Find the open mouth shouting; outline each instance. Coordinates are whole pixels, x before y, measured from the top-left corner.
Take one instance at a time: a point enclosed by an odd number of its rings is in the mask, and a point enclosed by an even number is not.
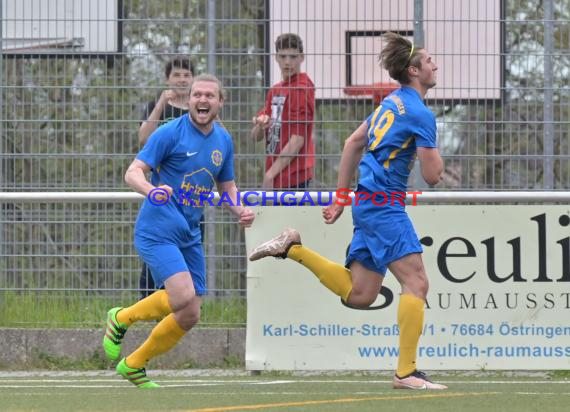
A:
[[[197,120],[205,122],[209,120],[211,111],[211,107],[208,105],[198,105],[196,109]]]
[[[210,130],[212,126],[211,123],[215,120],[223,101],[221,94],[221,88],[218,81],[214,76],[210,78],[203,74],[206,78],[201,80],[199,76],[193,83],[191,91],[189,104],[190,106],[190,116],[192,120],[202,131],[206,132]]]

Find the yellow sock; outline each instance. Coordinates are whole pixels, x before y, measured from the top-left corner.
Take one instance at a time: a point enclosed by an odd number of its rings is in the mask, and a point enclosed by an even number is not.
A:
[[[126,363],[128,367],[137,369],[144,367],[149,360],[173,348],[186,333],[178,324],[174,318],[174,314],[170,314],[160,322],[152,331],[150,335],[144,343],[134,352],[126,358]]]
[[[400,334],[400,352],[398,360],[398,365],[396,373],[399,377],[403,377],[413,372],[416,368],[416,359],[418,342],[422,332],[424,317],[424,307],[425,301],[410,294],[401,294],[397,315]]]
[[[136,321],[145,320],[153,320],[160,319],[173,311],[168,301],[168,295],[166,290],[159,290],[129,307],[123,309],[118,312],[116,316],[118,322],[125,324],[127,327]]]
[[[288,252],[287,257],[301,264],[313,272],[324,286],[340,297],[346,302],[352,290],[352,279],[350,271],[342,265],[331,261],[323,257],[305,246],[299,245],[293,245]]]

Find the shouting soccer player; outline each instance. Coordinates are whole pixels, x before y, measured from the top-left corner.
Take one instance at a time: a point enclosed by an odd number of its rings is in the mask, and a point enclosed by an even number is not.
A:
[[[156,285],[166,289],[157,291],[131,306],[124,308],[119,307],[109,310],[103,345],[107,357],[112,360],[119,360],[124,334],[134,322],[146,320],[160,320],[144,343],[132,353],[120,361],[116,367],[117,373],[141,389],[159,387],[146,376],[145,366],[149,360],[173,348],[192,327],[199,321],[202,295],[206,294],[205,261],[199,225],[203,209],[199,194],[210,191],[215,184],[220,192],[228,195],[230,201],[226,205],[243,227],[250,227],[255,217],[251,210],[238,205],[233,166],[233,142],[228,132],[215,121],[223,100],[221,83],[212,75],[203,74],[196,77],[191,86],[189,101],[189,114],[178,118],[157,129],[129,167],[124,178],[129,186],[146,197],[135,224],[135,246],[139,254],[151,270]],[[161,184],[157,189],[144,177],[151,169],[156,170]],[[161,196],[156,195],[157,190],[161,192]]]

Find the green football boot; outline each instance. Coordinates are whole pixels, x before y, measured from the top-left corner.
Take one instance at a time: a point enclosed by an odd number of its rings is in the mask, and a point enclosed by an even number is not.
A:
[[[116,369],[117,373],[127,380],[132,383],[138,388],[146,389],[153,388],[158,388],[161,386],[148,379],[145,368],[136,369],[128,367],[125,362],[126,358],[124,358],[117,364]]]
[[[112,361],[118,360],[120,356],[122,340],[127,330],[126,325],[119,323],[116,318],[116,314],[123,308],[117,307],[109,310],[107,316],[106,331],[103,340],[103,345],[106,356]]]

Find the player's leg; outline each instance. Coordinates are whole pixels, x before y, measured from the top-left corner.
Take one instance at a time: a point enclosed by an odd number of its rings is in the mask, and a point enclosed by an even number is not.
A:
[[[189,272],[179,272],[166,279],[165,286],[172,312],[154,327],[146,341],[131,354],[122,360],[117,367],[117,372],[126,379],[138,387],[149,388],[158,386],[146,376],[145,366],[149,360],[172,349],[182,338],[199,320],[200,316],[201,298],[196,295]]]
[[[205,274],[205,259],[202,246],[200,233],[197,228],[192,234],[192,240],[183,247],[176,247],[170,244],[167,248],[155,249],[163,264],[152,271],[160,275],[156,277],[158,286],[165,286],[169,304],[173,312],[167,316],[154,328],[149,337],[139,348],[120,363],[116,370],[124,377],[141,388],[140,382],[148,382],[146,387],[153,387],[158,386],[152,382],[148,381],[144,367],[149,360],[173,348],[187,332],[200,320],[201,296],[207,293]],[[178,270],[173,276],[168,274]],[[133,381],[132,376],[136,376],[137,380]]]
[[[106,329],[103,341],[103,346],[107,357],[113,361],[117,360],[120,356],[122,341],[127,330],[130,325],[137,321],[146,320],[154,320],[161,319],[172,311],[168,301],[168,296],[166,290],[160,290],[126,308],[118,307],[113,308],[108,311]]]
[[[359,230],[355,230],[346,261],[346,267],[324,257],[307,247],[302,245],[300,235],[295,229],[287,229],[273,239],[258,246],[251,253],[249,259],[253,261],[266,257],[288,258],[294,260],[307,268],[319,279],[321,283],[351,306],[358,307],[368,307],[376,300],[382,283],[384,270],[380,270],[372,261],[363,239],[366,235]]]
[[[396,374],[393,381],[393,387],[397,389],[447,389],[447,387],[433,382],[422,372],[418,371],[416,365],[417,348],[423,327],[425,301],[428,289],[428,280],[420,253],[412,253],[390,263],[388,266],[401,285],[402,290],[399,304],[397,317],[400,333],[400,352]]]
[[[276,237],[258,246],[250,253],[249,260],[255,261],[265,257],[288,258],[294,260],[307,268],[315,274],[322,284],[345,301],[348,301],[352,288],[352,279],[350,271],[343,265],[330,261],[302,244],[299,232],[294,229],[287,229]]]
[[[383,282],[386,271],[386,266],[380,265],[374,261],[370,248],[366,241],[370,239],[370,235],[356,227],[353,233],[353,237],[347,251],[346,255],[345,266],[350,268],[352,279],[352,290],[347,303],[351,306],[359,308],[365,308],[370,306],[377,298]]]
[[[161,243],[139,239],[135,237],[135,245],[139,254],[151,269],[157,287],[165,286],[166,290],[160,290],[129,307],[117,312],[116,316],[118,321],[126,324],[141,320],[159,319],[163,318],[152,331],[148,339],[132,354],[120,361],[116,368],[117,372],[123,377],[140,388],[150,388],[159,386],[147,378],[144,366],[149,359],[173,347],[186,332],[175,320],[171,312],[183,311],[184,313],[189,310],[190,302],[195,295],[193,284],[183,255],[178,246],[172,243]]]
[[[368,268],[358,261],[353,261],[350,265],[350,269],[352,280],[352,290],[347,301],[348,305],[357,308],[366,308],[373,304],[377,298],[381,287],[384,276],[377,271]]]
[[[113,361],[118,360],[120,356],[122,341],[127,330],[133,323],[143,320],[158,320],[169,314],[172,310],[169,304],[167,291],[163,290],[158,290],[145,298],[126,308],[116,307],[109,310],[107,314],[106,328],[103,340],[103,347],[107,357]],[[160,259],[169,254],[171,250],[177,251],[175,245],[149,243],[135,238],[135,245],[140,255],[149,263],[148,266],[156,265],[160,266]],[[179,268],[173,268],[174,271],[187,270],[184,265]]]

